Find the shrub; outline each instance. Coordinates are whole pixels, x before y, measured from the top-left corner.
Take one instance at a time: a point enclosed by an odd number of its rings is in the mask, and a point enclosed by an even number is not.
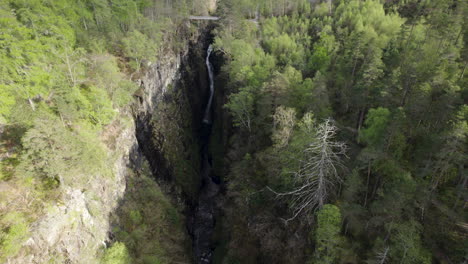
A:
[[[130,263],[131,260],[127,249],[124,243],[119,242],[114,243],[111,247],[107,249],[103,258],[102,261],[103,264],[125,264]]]
[[[19,251],[21,249],[22,243],[28,236],[29,232],[28,223],[25,217],[21,213],[17,212],[11,212],[2,217],[0,224],[0,262],[3,258],[15,256]]]

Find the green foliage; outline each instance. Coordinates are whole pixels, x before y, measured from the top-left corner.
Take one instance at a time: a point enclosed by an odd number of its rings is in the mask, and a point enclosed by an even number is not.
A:
[[[161,26],[169,25],[173,22],[165,16],[152,19],[145,18],[142,14],[152,8],[150,1],[142,0],[105,0],[73,1],[63,0],[53,1],[43,0],[19,1],[7,0],[0,3],[0,59],[2,63],[0,67],[0,124],[10,127],[17,126],[22,128],[16,147],[8,143],[2,151],[16,149],[19,162],[2,161],[2,166],[9,169],[2,170],[2,180],[34,179],[38,189],[44,186],[48,189],[59,186],[81,186],[91,178],[108,176],[111,170],[107,168],[108,157],[99,141],[99,135],[102,128],[110,123],[117,117],[118,107],[124,107],[132,101],[132,95],[137,87],[126,75],[122,69],[129,69],[128,65],[114,56],[123,56],[139,61],[138,68],[144,59],[154,61],[157,56],[157,50],[161,41]],[[176,2],[171,8],[181,8],[180,1]]]
[[[366,128],[361,130],[360,138],[365,142],[372,146],[377,146],[382,140],[389,121],[390,116],[390,112],[388,109],[380,107],[376,109],[369,109],[368,116],[365,122]]]
[[[461,212],[467,179],[463,173],[462,153],[466,152],[466,142],[462,140],[467,131],[465,114],[460,114],[466,107],[466,46],[468,33],[466,26],[467,4],[452,0],[383,2],[375,0],[361,1],[353,0],[327,1],[310,5],[314,11],[306,12],[307,6],[295,5],[296,1],[257,1],[262,16],[257,31],[235,20],[253,13],[251,0],[238,8],[233,0],[220,3],[223,12],[228,13],[216,33],[216,48],[225,52],[226,62],[222,70],[222,77],[227,79],[228,100],[226,107],[233,117],[232,126],[243,126],[241,120],[250,120],[249,137],[243,129],[229,131],[229,147],[225,152],[233,163],[229,172],[229,187],[227,192],[234,201],[227,211],[233,221],[229,254],[246,260],[254,255],[247,248],[252,239],[262,245],[257,261],[291,263],[303,261],[284,256],[276,256],[266,247],[287,248],[294,241],[288,228],[274,235],[285,240],[280,242],[260,231],[276,215],[285,216],[287,203],[282,206],[277,200],[261,198],[266,187],[279,191],[287,190],[300,180],[290,176],[307,157],[300,150],[312,143],[313,133],[308,133],[305,117],[318,120],[332,116],[340,129],[336,135],[350,146],[345,185],[333,187],[342,194],[335,200],[342,210],[345,241],[332,257],[314,260],[332,263],[427,263],[430,258],[427,252],[444,252],[444,260],[440,254],[432,254],[433,261],[463,262],[462,243],[451,243],[462,234],[453,224],[437,231],[432,228],[440,219],[464,219],[467,215]],[[249,236],[236,234],[238,230],[249,230]],[[307,254],[295,244],[296,255]],[[273,233],[276,225],[272,224],[267,229]],[[264,65],[264,71],[254,69],[258,65]],[[457,244],[453,246],[443,246],[448,243]],[[236,216],[241,211],[246,216]]]
[[[130,217],[131,221],[135,224],[139,224],[142,220],[142,218],[141,213],[137,210],[134,210],[130,211]]]
[[[297,124],[293,132],[292,136],[290,136],[289,144],[277,154],[279,161],[278,165],[281,165],[281,170],[280,168],[283,184],[283,185],[287,186],[291,185],[294,180],[292,178],[291,172],[300,171],[301,161],[303,157],[303,151],[311,144],[315,141],[316,129],[317,121],[312,113],[306,113],[303,117]]]
[[[129,80],[124,79],[119,82],[119,88],[114,91],[111,96],[112,100],[117,107],[122,107],[131,103],[133,99],[133,94],[137,91],[138,87],[135,83]]]
[[[298,45],[286,34],[282,34],[272,38],[268,40],[265,44],[269,52],[277,58],[280,65],[285,65],[293,63],[299,63],[303,58],[303,54],[299,49]]]
[[[343,211],[343,232],[349,242],[344,244],[340,234],[341,216],[336,206],[326,205],[317,215],[316,248],[314,259],[318,263],[348,262],[361,263],[385,259],[385,263],[430,263],[432,251],[435,261],[463,262],[464,258],[461,228],[455,224],[466,218],[462,206],[466,190],[464,167],[467,134],[466,115],[467,6],[466,1],[412,1],[344,0],[310,4],[307,0],[244,0],[240,1],[227,0],[218,2],[221,19],[215,31],[215,48],[223,52],[225,61],[220,78],[229,96],[225,107],[233,117],[233,126],[243,127],[231,131],[225,121],[221,126],[233,138],[218,140],[230,148],[223,151],[231,164],[225,168],[229,177],[226,210],[230,232],[225,262],[233,262],[300,263],[310,246],[299,224],[278,228],[277,217],[286,214],[285,206],[268,199],[263,191],[267,185],[285,191],[295,183],[291,175],[305,158],[302,150],[314,142],[315,126],[323,118],[334,117],[340,129],[337,136],[351,145],[348,176],[343,187],[333,187],[343,195],[334,201]],[[9,184],[17,181],[39,191],[45,185],[47,191],[38,200],[55,195],[52,189],[57,186],[82,188],[90,177],[101,177],[109,174],[107,156],[98,139],[101,129],[117,118],[117,109],[130,103],[137,86],[123,73],[145,67],[156,60],[159,52],[179,49],[191,31],[181,24],[189,13],[206,14],[206,1],[126,0],[7,0],[0,3],[0,130],[18,127],[15,136],[21,140],[1,139],[0,180]],[[138,263],[171,263],[171,256],[181,256],[183,215],[166,200],[154,182],[139,179],[124,203],[121,224],[116,232],[119,242],[106,251],[105,263],[130,263],[129,255]],[[166,107],[153,123],[158,125],[155,135],[171,135],[163,139],[153,138],[165,150],[164,157],[173,169],[176,184],[192,198],[196,196],[199,179],[195,168],[199,165],[197,143],[178,140],[193,132],[187,120],[173,115],[189,113],[186,109]],[[0,240],[2,258],[15,255],[29,232],[25,214],[13,212],[2,212]],[[254,17],[257,10],[261,16],[257,24],[244,19]],[[184,124],[165,122],[169,117],[183,120]],[[433,229],[441,220],[444,228]],[[261,245],[253,254],[252,245]]]
[[[261,49],[255,47],[254,43],[250,43],[242,39],[234,39],[227,43],[218,38],[215,42],[216,46],[222,46],[223,50],[228,53],[232,60],[229,66],[229,70],[230,78],[233,82],[237,82],[246,86],[259,87],[270,75],[275,66],[275,61],[274,57],[266,53]]]
[[[428,250],[424,248],[421,242],[420,235],[421,229],[420,225],[416,222],[412,221],[394,225],[389,224],[389,228],[393,231],[395,235],[390,239],[394,246],[391,247],[390,255],[394,259],[398,259],[400,263],[411,264],[415,263],[427,264],[432,263],[432,261]]]
[[[109,98],[106,92],[102,89],[97,88],[93,86],[87,87],[86,86],[81,89],[82,93],[89,103],[89,108],[85,114],[90,119],[91,123],[98,125],[106,125],[110,123],[114,119],[116,112],[112,107],[112,103]]]
[[[181,189],[185,195],[194,198],[198,193],[201,182],[198,168],[200,160],[199,147],[198,143],[193,135],[193,127],[191,114],[191,109],[189,106],[188,99],[181,89],[172,94],[174,102],[163,102],[159,103],[151,121],[152,129],[152,144],[158,149],[164,149],[163,155],[164,161],[175,182]],[[171,119],[175,122],[166,122]]]
[[[266,19],[262,32],[264,36],[263,44],[264,44],[266,50],[276,58],[279,65],[281,66],[292,65],[301,69],[303,68],[308,54],[306,52],[309,44],[310,38],[307,33],[309,20],[298,17],[294,17],[290,18],[286,17],[282,17],[278,18]]]
[[[230,112],[233,116],[235,121],[234,120],[234,125],[242,127],[250,131],[251,129],[253,116],[254,102],[254,96],[250,88],[244,88],[238,93],[234,94],[230,96],[229,101],[225,106]]]
[[[187,18],[189,2],[184,0],[165,1],[133,0],[6,0],[0,2],[0,184],[3,193],[0,203],[0,263],[18,253],[25,239],[30,236],[24,215],[30,216],[27,221],[35,221],[45,213],[43,206],[57,202],[69,188],[89,191],[89,184],[107,183],[113,171],[114,163],[102,141],[119,136],[121,123],[114,119],[129,115],[128,104],[132,102],[137,85],[131,80],[130,69],[148,65],[157,59],[159,50],[179,52],[180,47],[184,47],[191,31],[189,24],[180,22]],[[115,243],[106,253],[103,263],[133,263],[129,257],[139,249],[130,246],[130,253],[123,243]],[[178,226],[182,221],[179,211],[171,207],[169,201],[165,200],[156,221],[175,225],[173,234],[183,229]],[[131,233],[134,238],[145,237],[147,229],[144,218],[150,213],[143,210],[133,210],[129,215],[136,231]],[[171,263],[167,255],[151,252],[147,247],[143,252],[147,263]],[[186,166],[178,173],[186,177],[182,181],[191,188],[198,189],[187,174]],[[49,256],[62,263],[68,257],[58,256]],[[80,254],[85,254],[91,246],[85,245]],[[93,217],[99,217],[99,212],[93,210]],[[184,254],[177,252],[176,257]]]
[[[318,211],[317,216],[317,229],[315,232],[315,237],[316,247],[314,257],[315,261],[313,263],[328,264],[336,263],[335,262],[339,255],[339,247],[342,239],[340,235],[341,223],[341,214],[339,208],[334,205],[328,204]]]
[[[152,62],[157,54],[157,48],[155,43],[145,35],[138,31],[135,30],[128,33],[126,37],[122,39],[123,50],[128,57],[135,60],[136,64],[135,65],[136,70],[140,70],[139,69],[143,60],[144,59]]]
[[[159,185],[151,178],[147,163],[142,169],[142,173],[138,175],[130,174],[128,178],[128,190],[125,195],[125,198],[115,215],[112,215],[111,219],[114,224],[114,232],[117,241],[115,245],[120,244],[119,249],[125,248],[127,263],[165,263],[184,262],[188,259],[185,251],[186,243],[184,219],[179,208],[174,206],[163,193]]]
[[[22,140],[24,150],[18,170],[23,177],[32,176],[41,179],[52,179],[63,185],[71,186],[80,183],[75,176],[80,175],[93,174],[104,171],[104,164],[106,156],[102,148],[96,140],[90,137],[68,129],[64,125],[59,119],[49,115],[35,120],[32,127],[25,135]]]
[[[5,124],[7,121],[7,117],[9,116],[11,107],[15,104],[15,100],[10,87],[9,87],[5,85],[0,85],[0,94],[3,94],[0,98],[0,124]]]
[[[361,4],[359,1],[343,1],[336,8],[336,12],[334,12],[334,18],[336,22],[336,32],[335,39],[344,46],[336,54],[337,64],[334,70],[337,81],[335,88],[341,102],[340,113],[349,112],[350,108],[355,113],[361,110],[369,104],[376,95],[383,92],[378,84],[380,79],[384,74],[384,63],[382,60],[382,54],[396,39],[404,21],[399,15],[391,12],[386,13],[382,4],[378,1],[366,1]]]
[[[105,253],[103,257],[102,262],[104,264],[127,264],[131,263],[131,259],[129,255],[128,250],[125,245],[126,244],[119,242],[115,242],[110,248],[106,249]]]
[[[170,207],[165,210],[166,215],[166,219],[171,223],[175,225],[179,225],[182,224],[180,215],[176,208],[172,207]]]
[[[114,107],[123,107],[131,101],[133,93],[136,91],[137,87],[134,83],[126,79],[124,74],[120,72],[117,62],[117,58],[109,54],[92,54],[89,59],[86,76],[91,79],[94,86],[105,88],[108,96],[114,105]]]
[[[29,235],[29,224],[25,217],[22,213],[16,212],[11,212],[1,217],[0,222],[0,260],[5,260],[5,258],[15,256],[19,251],[25,239],[27,239]]]

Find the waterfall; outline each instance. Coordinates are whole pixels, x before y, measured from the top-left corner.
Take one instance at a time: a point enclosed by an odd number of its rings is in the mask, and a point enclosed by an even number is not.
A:
[[[214,94],[214,82],[213,71],[213,67],[209,59],[212,51],[213,49],[212,45],[209,45],[208,50],[207,48],[206,65],[209,76],[210,95],[205,111],[203,121],[203,123],[210,124],[211,122],[211,118],[210,114],[212,102]]]
[[[192,224],[193,240],[193,250],[196,264],[208,264],[212,263],[214,245],[212,240],[215,224],[216,201],[219,194],[220,187],[212,178],[213,174],[211,161],[211,154],[209,148],[209,144],[211,132],[212,117],[211,112],[212,103],[214,98],[214,78],[213,67],[209,60],[213,49],[211,45],[207,48],[206,65],[209,75],[210,95],[206,107],[202,123],[202,127],[200,137],[202,159],[201,170],[202,184],[199,191],[198,202],[193,214]]]

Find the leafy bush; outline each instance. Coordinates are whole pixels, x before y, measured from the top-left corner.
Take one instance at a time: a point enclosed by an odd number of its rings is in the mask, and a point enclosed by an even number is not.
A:
[[[26,176],[33,176],[42,179],[50,178],[56,180],[61,184],[70,185],[78,184],[76,176],[80,174],[92,174],[103,168],[106,155],[96,140],[71,130],[64,126],[61,120],[51,115],[35,119],[33,126],[25,135],[22,139],[24,150],[19,167],[17,172],[21,175]]]
[[[131,220],[133,224],[138,224],[142,221],[142,217],[141,213],[137,210],[131,210],[129,214]]]
[[[102,261],[103,264],[127,264],[132,262],[130,262],[131,260],[128,251],[124,243],[119,242],[114,243],[111,247],[107,249],[103,258]]]
[[[360,137],[363,141],[371,145],[375,146],[381,142],[387,126],[390,116],[390,111],[386,108],[380,107],[378,108],[369,110],[368,116],[365,122],[366,128],[361,131]]]
[[[125,105],[131,101],[132,95],[138,87],[134,83],[126,79],[124,74],[120,70],[117,62],[117,58],[109,54],[103,54],[93,54],[89,56],[88,65],[88,69],[86,75],[95,86],[106,90],[109,97],[115,106],[120,107]]]
[[[10,212],[1,218],[0,223],[0,262],[3,258],[15,256],[19,251],[22,245],[22,242],[27,238],[29,234],[29,230],[28,223],[26,219],[21,213],[17,212]]]
[[[127,57],[131,58],[131,59],[135,60],[135,64],[132,64],[136,70],[139,70],[143,59],[153,61],[157,54],[157,46],[155,42],[149,38],[144,34],[136,30],[130,32],[126,37],[122,39],[122,46],[123,50]]]
[[[112,103],[104,89],[100,89],[94,86],[87,87],[85,86],[81,89],[88,102],[90,107],[87,114],[89,119],[90,119],[91,123],[99,125],[106,125],[110,123],[114,118],[117,112],[112,108]]]

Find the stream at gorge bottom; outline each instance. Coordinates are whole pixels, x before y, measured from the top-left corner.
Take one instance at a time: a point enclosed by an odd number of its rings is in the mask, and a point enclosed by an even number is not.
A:
[[[209,45],[205,61],[207,69],[209,82],[209,98],[206,105],[199,135],[201,150],[201,178],[202,182],[197,203],[193,213],[191,221],[193,242],[192,242],[195,261],[198,264],[205,264],[212,263],[214,248],[212,238],[216,222],[215,215],[217,198],[220,194],[220,183],[212,172],[212,158],[209,149],[210,138],[212,130],[212,103],[214,92],[214,80],[213,67],[210,61],[210,57],[213,46]]]

